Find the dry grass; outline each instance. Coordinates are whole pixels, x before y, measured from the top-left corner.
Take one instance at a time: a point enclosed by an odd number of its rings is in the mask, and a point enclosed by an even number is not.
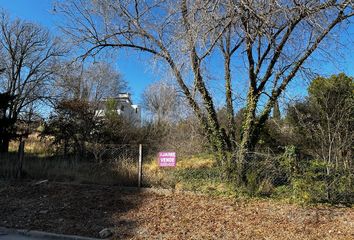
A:
[[[72,158],[59,156],[53,157],[39,157],[35,155],[27,155],[24,160],[23,166],[24,178],[31,179],[48,179],[54,181],[67,182],[88,183],[105,184],[114,185],[137,186],[137,166],[131,163],[130,159],[118,162],[97,164],[93,161],[82,161]],[[17,160],[17,154],[9,154],[5,156],[1,156],[0,179],[12,179],[15,177]]]
[[[35,154],[38,156],[45,156],[53,154],[53,148],[51,145],[53,139],[49,137],[41,138],[40,137],[38,133],[34,133],[30,135],[29,135],[27,139],[25,141],[25,152],[29,154]],[[9,151],[12,152],[17,152],[18,150],[19,145],[19,141],[11,141],[9,145]]]
[[[178,190],[183,190],[199,192],[214,195],[235,196],[235,193],[233,185],[222,180],[220,176],[220,171],[215,166],[215,161],[211,155],[203,154],[205,155],[199,155],[177,159],[177,164],[175,168],[162,168],[158,166],[157,159],[152,159],[144,164],[144,178],[145,182],[148,186],[170,188]]]
[[[93,183],[114,185],[137,186],[138,171],[137,168],[138,155],[136,154],[136,159],[132,158],[128,159],[121,159],[117,162],[104,163],[100,164],[96,163],[94,159],[79,160],[73,157],[56,156],[49,151],[50,140],[40,141],[37,135],[31,135],[26,142],[25,149],[25,157],[23,169],[25,173],[25,177],[31,179],[49,179],[55,181],[60,181],[86,183]],[[143,185],[155,187],[170,188],[181,190],[199,191],[204,193],[233,195],[233,190],[231,186],[215,179],[215,176],[210,177],[206,176],[200,177],[200,172],[212,170],[215,163],[211,155],[198,155],[196,156],[178,158],[176,168],[163,168],[159,167],[156,158],[148,158],[144,159],[143,170]],[[13,178],[16,171],[17,153],[12,153],[7,156],[1,156],[2,165],[0,168],[0,178],[8,179]],[[12,149],[16,149],[16,144],[15,142],[10,144]]]
[[[125,159],[110,163],[96,164],[94,159],[79,160],[73,157],[56,156],[51,149],[51,139],[44,139],[40,140],[38,134],[33,134],[26,140],[25,149],[25,159],[23,168],[26,175],[24,176],[33,179],[41,179],[45,178],[57,181],[67,181],[97,183],[102,184],[125,185],[133,186],[137,184],[137,152],[136,159]],[[197,156],[178,158],[177,164],[176,168],[160,168],[157,163],[157,159],[149,157],[144,159],[143,172],[143,180],[145,185],[150,186],[157,186],[167,188],[174,188],[192,190],[199,190],[192,187],[189,179],[187,182],[177,176],[179,171],[183,171],[203,169],[211,169],[215,163],[211,155],[201,155]],[[17,160],[17,156],[18,142],[11,142],[10,147],[11,153],[6,156],[1,156],[2,165],[0,169],[0,178],[7,179],[13,177],[15,171]],[[203,189],[218,188],[223,184],[208,183]]]
[[[82,159],[77,156],[63,156],[55,154],[50,138],[40,139],[38,134],[31,134],[25,142],[25,158],[23,164],[24,177],[28,179],[47,179],[55,181],[67,182],[90,183],[116,185],[133,186],[137,186],[137,159],[133,159],[128,156],[119,159],[119,161],[105,161],[98,163],[93,157]],[[0,155],[0,179],[11,179],[15,178],[18,161],[17,151],[19,142],[13,141],[10,144],[10,153]]]

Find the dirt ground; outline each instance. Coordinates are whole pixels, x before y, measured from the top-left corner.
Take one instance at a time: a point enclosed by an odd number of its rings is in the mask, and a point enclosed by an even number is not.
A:
[[[237,200],[183,193],[134,191],[123,190],[115,187],[80,185],[69,185],[54,183],[44,183],[37,185],[33,183],[0,183],[0,226],[15,228],[46,231],[58,233],[97,237],[100,230],[104,228],[111,228],[114,232],[113,239],[279,239],[354,239],[354,209],[322,206],[302,206],[277,202],[269,200]]]

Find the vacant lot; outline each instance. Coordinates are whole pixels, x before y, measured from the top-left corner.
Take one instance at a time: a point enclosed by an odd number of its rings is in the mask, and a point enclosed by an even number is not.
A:
[[[237,200],[195,195],[188,193],[179,193],[147,191],[129,191],[113,187],[80,185],[68,185],[52,183],[45,183],[37,185],[30,183],[0,183],[0,226],[16,228],[38,230],[60,233],[98,237],[98,232],[104,228],[113,228],[115,239],[354,239],[354,209],[322,206],[306,207],[264,200]]]

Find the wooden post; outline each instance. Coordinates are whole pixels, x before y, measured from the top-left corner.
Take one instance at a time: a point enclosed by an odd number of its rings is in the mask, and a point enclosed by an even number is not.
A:
[[[138,187],[141,188],[142,184],[142,161],[143,157],[142,154],[143,156],[142,149],[142,144],[139,144],[139,153],[138,168]]]
[[[25,141],[21,139],[20,142],[18,152],[18,166],[16,176],[16,178],[21,178],[22,176],[23,161],[24,157],[24,151]]]

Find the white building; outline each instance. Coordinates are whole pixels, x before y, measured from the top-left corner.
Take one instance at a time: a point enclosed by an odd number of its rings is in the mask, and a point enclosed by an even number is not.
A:
[[[118,97],[113,97],[105,99],[100,102],[98,106],[98,110],[96,110],[96,116],[102,117],[106,116],[105,115],[107,104],[107,100],[112,99],[116,100],[116,105],[117,109],[116,110],[118,114],[119,115],[139,126],[141,125],[141,110],[139,106],[132,103],[131,96],[129,93],[120,93],[119,92]]]

